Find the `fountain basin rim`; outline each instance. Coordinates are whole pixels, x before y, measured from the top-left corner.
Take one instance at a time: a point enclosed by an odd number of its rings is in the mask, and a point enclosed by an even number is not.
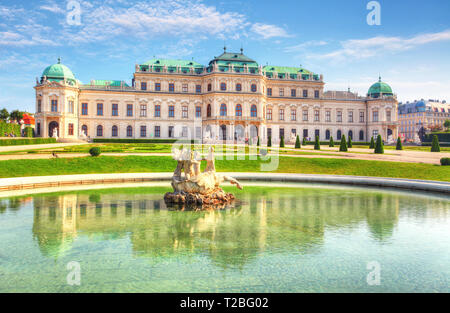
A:
[[[376,177],[336,175],[302,174],[280,173],[255,173],[232,172],[219,174],[229,175],[241,181],[270,182],[282,182],[314,183],[338,185],[368,186],[374,187],[404,189],[425,191],[450,194],[450,182],[407,179]],[[168,172],[166,173],[124,173],[102,174],[87,174],[55,176],[45,176],[10,178],[6,178],[0,179],[0,197],[5,191],[23,190],[43,188],[106,184],[115,184],[147,182],[169,182],[172,178],[173,173]]]

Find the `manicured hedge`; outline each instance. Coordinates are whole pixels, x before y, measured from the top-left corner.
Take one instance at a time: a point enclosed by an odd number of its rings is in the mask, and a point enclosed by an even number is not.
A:
[[[93,142],[96,143],[174,143],[178,141],[177,139],[94,139]],[[186,141],[188,141],[189,140],[184,140]],[[182,141],[184,141],[183,140],[179,140]]]
[[[21,137],[21,129],[20,125],[16,124],[7,123],[3,122],[0,122],[0,137],[5,137],[5,133],[6,134],[9,136],[12,132],[15,136],[20,137]]]
[[[450,132],[441,132],[437,133],[433,133],[425,135],[424,142],[428,143],[432,144],[431,143],[435,134],[438,138],[439,142],[450,143]]]
[[[8,139],[4,139],[0,138],[0,146],[7,146],[22,145],[26,145],[43,144],[56,143],[56,139],[54,138],[32,138]]]
[[[440,161],[441,165],[444,166],[450,166],[450,158],[441,158]]]
[[[367,146],[371,144],[368,142],[356,142],[352,141],[352,144],[353,146],[358,145],[367,145]],[[322,145],[326,145],[329,146],[330,141],[320,141],[321,146]],[[307,141],[307,144],[310,145],[314,145],[315,143],[315,141]],[[336,144],[336,142],[333,143]]]

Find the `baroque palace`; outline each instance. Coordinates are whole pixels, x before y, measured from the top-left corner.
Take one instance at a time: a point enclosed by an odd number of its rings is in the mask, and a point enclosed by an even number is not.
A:
[[[317,136],[322,140],[329,140],[331,136],[339,141],[344,134],[356,141],[369,141],[372,136],[381,135],[387,141],[397,136],[397,100],[391,88],[380,80],[371,86],[366,96],[362,97],[349,91],[324,91],[324,77],[300,67],[262,66],[242,53],[228,53],[224,47],[224,53],[216,57],[205,66],[193,61],[157,59],[136,65],[131,86],[124,81],[108,80],[93,80],[87,85],[77,80],[71,70],[59,62],[46,68],[34,87],[36,91],[36,135],[43,137],[57,136],[66,139],[105,138],[137,139],[154,138],[182,138],[201,139],[205,142],[229,141],[242,142],[250,138],[255,141],[258,136],[264,144],[271,136],[272,142],[277,143],[283,136],[286,142],[294,142],[296,136],[313,140]]]

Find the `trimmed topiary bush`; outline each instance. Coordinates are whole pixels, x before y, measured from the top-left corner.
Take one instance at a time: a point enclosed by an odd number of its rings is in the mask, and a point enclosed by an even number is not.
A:
[[[272,145],[272,143],[271,136],[268,136],[268,138],[267,147],[271,147]]]
[[[257,145],[259,148],[260,144],[260,139],[258,135],[257,140]]]
[[[350,136],[348,139],[348,148],[352,148],[352,140]]]
[[[34,136],[34,129],[32,127],[28,126],[26,128],[25,126],[24,133],[24,137],[33,138]]]
[[[403,150],[402,142],[400,137],[399,136],[397,142],[396,146],[396,150]]]
[[[434,134],[431,148],[431,152],[440,152],[440,147],[438,139],[438,137],[439,136],[435,135]]]
[[[347,152],[348,150],[347,143],[345,138],[345,134],[344,136],[343,134],[341,139],[339,151],[342,152]]]
[[[376,145],[374,153],[377,154],[384,154],[384,147],[381,135],[378,135],[376,143]]]
[[[297,135],[296,140],[295,147],[296,149],[300,149],[301,147],[300,138],[299,140],[299,135]]]
[[[370,149],[374,149],[375,148],[375,144],[373,136],[372,135],[369,147]]]
[[[334,147],[334,145],[335,147],[333,138],[331,135],[329,143],[329,147]]]
[[[441,165],[444,166],[450,166],[450,158],[441,158],[440,161]]]
[[[94,147],[90,149],[89,152],[92,157],[96,157],[100,155],[101,154],[101,150],[100,147]]]
[[[307,145],[307,141],[306,137],[303,137],[302,145],[305,146]]]
[[[281,148],[284,148],[285,147],[284,136],[281,136],[280,145]]]
[[[316,150],[320,150],[320,143],[319,136],[316,136],[315,144],[314,145],[314,149]]]

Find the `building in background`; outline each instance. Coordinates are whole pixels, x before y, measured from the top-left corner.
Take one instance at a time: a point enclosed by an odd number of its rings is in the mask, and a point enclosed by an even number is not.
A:
[[[399,103],[398,111],[399,129],[399,134],[407,140],[412,140],[417,136],[422,137],[425,132],[435,130],[440,130],[444,128],[444,122],[450,118],[450,105],[444,101],[442,102],[435,100],[422,100],[404,103]]]
[[[296,137],[314,139],[317,135],[322,140],[329,140],[332,135],[335,140],[340,140],[342,135],[350,137],[355,141],[369,141],[371,137],[380,134],[385,140],[397,137],[397,100],[390,86],[380,80],[371,86],[366,96],[359,96],[348,91],[324,91],[323,75],[319,75],[300,67],[274,66],[262,66],[242,53],[229,53],[224,47],[224,52],[211,60],[207,66],[188,60],[153,59],[145,63],[136,65],[132,83],[112,80],[93,80],[87,85],[77,80],[71,70],[59,62],[46,68],[36,84],[36,135],[47,138],[56,134],[61,138],[113,138],[139,139],[144,138],[190,138],[201,139],[205,142],[229,141],[242,142],[259,137],[264,144],[270,136],[275,144],[283,137],[286,142],[294,143]]]

